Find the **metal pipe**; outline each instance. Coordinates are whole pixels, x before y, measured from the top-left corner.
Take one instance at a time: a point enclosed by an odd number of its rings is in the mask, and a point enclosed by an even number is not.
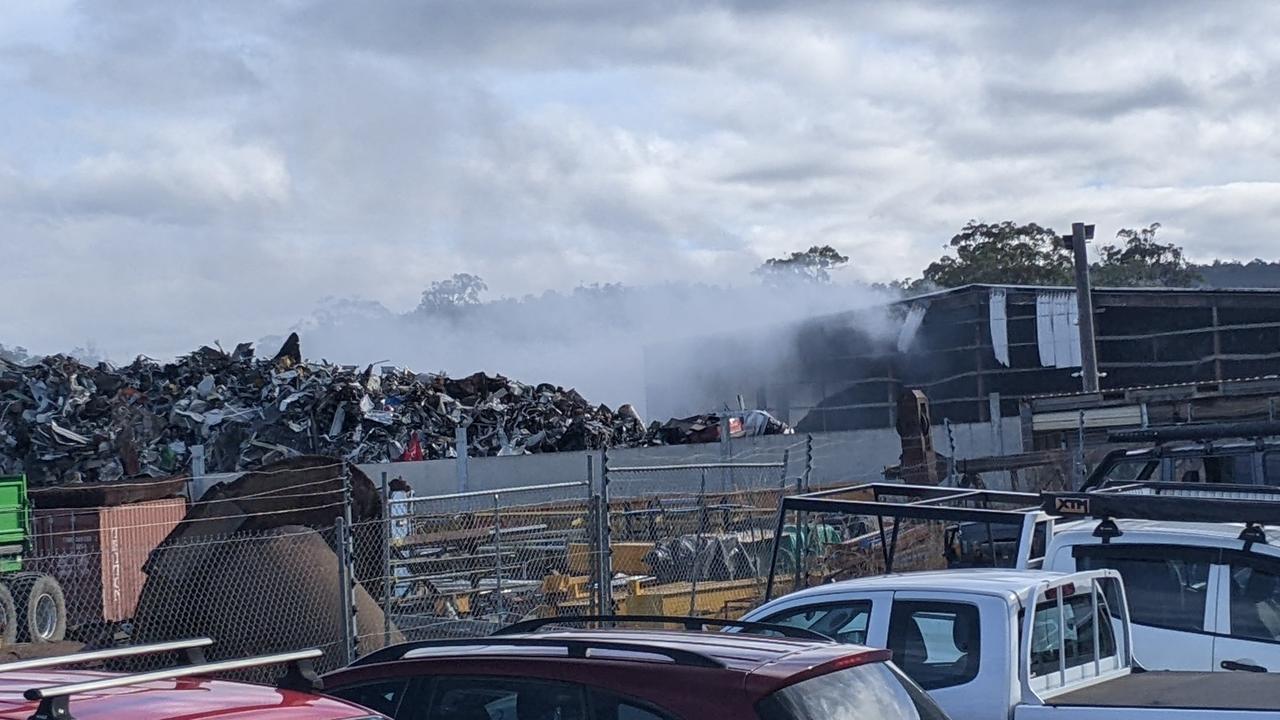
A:
[[[214,644],[210,638],[193,638],[174,641],[85,652],[61,656],[31,659],[0,664],[0,673],[47,668],[96,661],[122,658],[207,647]]]
[[[223,672],[320,658],[324,654],[318,649],[305,650],[258,657],[214,662],[196,665],[181,666],[155,671],[106,678],[77,683],[29,689],[24,694],[25,698],[32,701],[61,697],[184,677],[212,675]]]
[[[505,488],[436,495],[412,498],[408,502],[412,504],[420,502],[490,496],[496,492],[502,494],[510,494],[543,490],[579,487],[589,484],[585,481],[571,481],[566,482]]]

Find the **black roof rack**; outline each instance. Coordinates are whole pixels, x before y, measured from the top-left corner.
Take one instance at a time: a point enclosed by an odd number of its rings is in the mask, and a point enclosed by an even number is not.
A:
[[[320,649],[307,650],[249,658],[194,664],[147,672],[123,675],[60,685],[28,689],[23,696],[28,700],[41,702],[31,720],[73,720],[70,709],[70,700],[74,695],[150,682],[197,676],[204,676],[222,672],[287,663],[291,665],[280,686],[299,690],[317,690],[323,688],[310,662],[322,656]]]
[[[0,664],[0,674],[5,673],[63,666],[178,651],[184,651],[189,664],[204,663],[203,649],[214,644],[210,638],[193,638],[189,639],[144,645],[128,646],[50,657],[22,660]]]
[[[1133,519],[1176,522],[1239,523],[1266,525],[1280,525],[1280,488],[1268,486],[1208,483],[1158,482],[1135,482],[1084,492],[1044,492],[1043,510],[1049,514],[1062,517],[1089,517],[1099,519]]]
[[[381,649],[357,659],[351,666],[359,666],[402,659],[409,653],[420,649],[482,647],[488,645],[520,647],[547,647],[564,648],[570,658],[586,658],[589,650],[608,650],[633,653],[643,653],[663,656],[678,664],[695,667],[714,668],[724,668],[723,663],[711,657],[689,650],[669,648],[641,643],[612,641],[607,639],[581,638],[484,636],[480,637],[420,641],[404,643]]]
[[[834,642],[833,638],[809,629],[768,623],[681,616],[635,615],[571,615],[527,620],[503,627],[490,636],[507,636],[517,634],[532,633],[550,626],[584,623],[612,623],[681,625],[686,631],[702,631],[706,625],[727,627],[759,632],[773,632],[788,638],[830,642]]]
[[[1132,443],[1151,442],[1157,444],[1174,441],[1206,441],[1216,439],[1232,438],[1255,439],[1280,435],[1280,421],[1257,421],[1253,422],[1192,424],[1153,427],[1134,430],[1113,431],[1108,434],[1108,441],[1114,443]]]
[[[827,512],[904,519],[1021,524],[1029,510],[1036,510],[1041,504],[1040,496],[1029,493],[890,483],[868,483],[860,485],[831,489],[783,498],[783,509],[789,511]],[[856,493],[870,494],[872,499],[846,499],[838,496]],[[1014,505],[1016,509],[992,507],[994,505]],[[889,500],[885,498],[902,498],[906,500]],[[964,503],[958,507],[951,503]]]
[[[906,519],[964,524],[986,524],[989,531],[992,525],[1017,526],[1028,540],[1036,522],[1048,518],[1039,510],[1042,502],[1039,495],[1029,493],[893,483],[868,483],[784,497],[779,508],[774,539],[783,537],[787,512],[817,512],[876,517],[886,572],[893,572],[900,520]],[[782,543],[774,540],[764,600],[772,598],[776,575],[779,549]],[[890,532],[886,532],[885,518],[895,519]],[[1021,544],[1030,552],[1031,542]],[[1018,562],[1030,562],[1029,556]]]

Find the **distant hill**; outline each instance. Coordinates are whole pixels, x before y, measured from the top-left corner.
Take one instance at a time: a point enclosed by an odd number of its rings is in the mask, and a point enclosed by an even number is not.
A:
[[[1191,266],[1202,275],[1205,286],[1220,288],[1236,287],[1245,288],[1280,288],[1280,261],[1270,262],[1256,259],[1247,263],[1215,261],[1211,264]]]

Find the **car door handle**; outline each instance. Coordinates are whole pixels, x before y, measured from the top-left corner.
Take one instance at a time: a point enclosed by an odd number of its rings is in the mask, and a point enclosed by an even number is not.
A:
[[[1269,670],[1262,666],[1245,662],[1233,660],[1225,660],[1220,663],[1220,667],[1224,670],[1231,671],[1237,671],[1261,673],[1265,673]]]

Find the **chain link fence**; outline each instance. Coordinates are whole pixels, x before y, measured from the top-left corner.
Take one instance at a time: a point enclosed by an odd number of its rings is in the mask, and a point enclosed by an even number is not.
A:
[[[763,600],[778,536],[777,577],[785,590],[849,572],[875,572],[876,528],[856,519],[808,516],[779,525],[781,497],[805,490],[811,440],[799,439],[770,458],[661,465],[612,464],[608,453],[591,456],[580,479],[550,484],[417,497],[397,478],[371,480],[343,462],[278,473],[231,496],[168,507],[165,515],[139,522],[68,528],[65,522],[37,528],[37,549],[28,570],[50,575],[61,585],[68,618],[64,641],[39,650],[46,653],[203,637],[216,642],[206,653],[211,661],[316,647],[325,652],[318,669],[335,669],[382,645],[408,640],[481,635],[526,618],[606,614],[686,615],[735,619]],[[176,660],[152,656],[127,669],[150,669]],[[264,681],[275,671],[267,668],[239,676]]]

